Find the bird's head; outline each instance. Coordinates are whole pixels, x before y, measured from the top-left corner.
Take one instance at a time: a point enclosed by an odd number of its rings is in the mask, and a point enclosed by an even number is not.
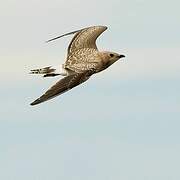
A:
[[[109,64],[109,67],[111,65],[118,60],[125,57],[125,55],[120,54],[112,52],[104,51],[105,52],[101,52],[101,56],[102,56],[104,62],[108,64]]]

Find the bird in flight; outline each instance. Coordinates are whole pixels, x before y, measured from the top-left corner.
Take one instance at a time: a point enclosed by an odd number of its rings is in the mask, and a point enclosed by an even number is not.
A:
[[[29,105],[36,105],[43,102],[51,99],[66,92],[71,89],[77,86],[86,81],[94,74],[104,70],[110,66],[119,59],[125,57],[124,55],[113,52],[105,51],[98,51],[96,44],[96,39],[108,28],[105,26],[93,26],[65,34],[49,40],[46,42],[49,42],[57,39],[67,35],[75,34],[68,47],[68,51],[67,56],[65,63],[58,67],[59,68],[54,68],[51,66],[39,69],[34,69],[29,73],[36,74],[41,74],[45,77],[52,77],[60,75],[65,76],[65,77],[61,79],[41,96]]]

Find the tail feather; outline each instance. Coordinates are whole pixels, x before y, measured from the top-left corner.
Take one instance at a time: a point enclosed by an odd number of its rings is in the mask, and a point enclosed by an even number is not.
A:
[[[37,69],[30,70],[30,74],[49,74],[55,72],[56,69],[51,68],[51,66],[48,67]]]
[[[65,69],[63,66],[63,64],[61,69],[60,66],[52,66],[54,67],[50,66],[46,67],[37,69],[30,70],[30,74],[40,74],[44,76],[42,77],[52,77],[60,75],[65,76],[67,76],[74,73],[73,71]]]
[[[30,74],[46,74],[51,73],[55,71],[56,70],[50,67],[52,66],[47,67],[38,69],[29,70],[31,71]]]

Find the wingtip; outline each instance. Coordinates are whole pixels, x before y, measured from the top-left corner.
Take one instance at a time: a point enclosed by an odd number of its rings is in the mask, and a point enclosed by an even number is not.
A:
[[[46,41],[44,42],[47,43],[48,43],[52,40],[48,40]]]
[[[105,29],[105,30],[109,28],[105,25],[100,25],[98,26]]]
[[[37,105],[35,104],[37,103],[33,102],[29,104],[32,106]]]
[[[36,105],[42,102],[38,101],[40,100],[38,99],[29,104],[32,106]]]

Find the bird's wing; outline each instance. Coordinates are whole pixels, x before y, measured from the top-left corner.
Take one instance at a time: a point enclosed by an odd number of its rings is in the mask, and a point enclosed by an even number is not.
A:
[[[96,39],[100,36],[100,34],[104,32],[107,28],[106,26],[94,26],[90,27],[83,29],[76,33],[72,40],[71,41],[68,47],[68,55],[80,49],[87,48],[97,49],[96,43]]]
[[[82,30],[76,30],[78,31],[73,31],[59,36],[48,40],[45,42],[47,43],[55,40],[65,36],[77,33]]]
[[[35,105],[51,99],[65,92],[82,83],[89,79],[90,75],[93,75],[88,72],[84,73],[79,73],[73,74],[64,78],[59,81],[53,86],[48,90],[40,97],[33,102],[32,101],[31,105]]]
[[[87,70],[91,69],[91,65],[93,65],[93,66],[97,64],[98,60],[100,60],[96,44],[96,40],[100,35],[103,32],[108,28],[104,26],[94,26],[92,27],[86,28],[76,33],[71,42],[69,45],[68,50],[67,61],[66,59],[65,66],[66,68],[74,71],[79,73],[80,72],[85,69],[83,67],[85,66],[86,71]],[[95,61],[96,63],[93,62]],[[81,68],[82,66],[82,70]]]
[[[96,40],[100,34],[104,32],[107,28],[106,26],[94,26],[90,27],[75,31],[64,34],[60,36],[54,38],[47,41],[45,42],[49,42],[68,35],[75,34],[68,47],[68,54],[74,51],[76,51],[83,48],[90,48],[97,49],[96,42]]]

